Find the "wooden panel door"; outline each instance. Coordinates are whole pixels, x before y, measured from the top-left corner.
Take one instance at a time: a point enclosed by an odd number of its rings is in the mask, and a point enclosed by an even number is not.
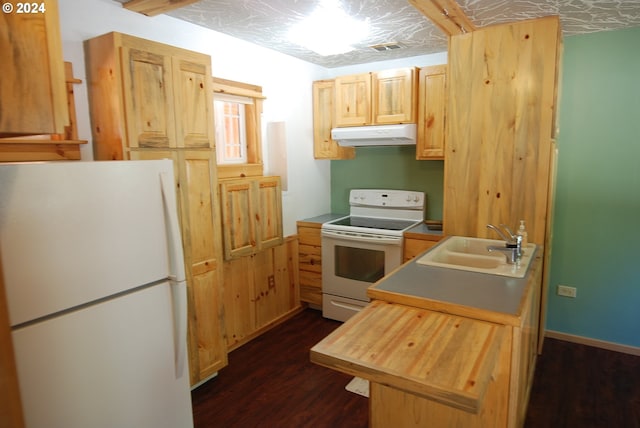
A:
[[[365,73],[356,75],[342,76],[335,79],[335,119],[337,127],[344,126],[359,126],[366,125],[371,123],[371,73]]]
[[[209,58],[204,58],[202,63],[197,62],[178,57],[173,57],[172,61],[175,105],[177,146],[188,148],[214,148],[214,143],[212,91],[211,86],[211,70]]]
[[[222,311],[220,290],[222,286],[222,266],[219,257],[220,251],[218,244],[220,229],[217,213],[216,174],[215,152],[211,150],[195,151],[179,151],[178,160],[180,167],[179,185],[182,205],[181,212],[187,264],[187,278],[189,285],[189,310],[190,364],[192,368],[192,384],[209,377],[227,364],[227,354],[223,334]]]
[[[244,343],[257,330],[256,313],[253,257],[247,256],[224,261],[224,285],[223,290],[224,318],[227,347],[232,350]]]
[[[255,217],[258,209],[251,179],[237,179],[235,180],[225,180],[220,182],[223,229],[224,256],[225,260],[245,255],[249,255],[253,253],[257,244],[256,234],[257,234]]]
[[[288,263],[288,252],[290,248],[286,245],[279,245],[267,250],[259,252],[252,258],[255,289],[255,301],[256,327],[260,329],[294,308],[298,305],[295,289],[295,282],[292,276],[293,266]]]
[[[0,64],[0,95],[0,136],[6,137],[18,135],[41,134],[64,134],[65,128],[69,123],[64,66],[60,33],[57,0],[47,0],[39,3],[47,10],[42,13],[0,13],[0,50],[2,57]],[[24,3],[26,7],[37,3]],[[12,3],[2,2],[8,6]]]
[[[314,143],[314,159],[353,159],[355,156],[355,147],[343,147],[331,138],[331,130],[334,126],[335,106],[334,107],[335,89],[333,80],[323,80],[313,82],[313,121]]]
[[[372,73],[372,124],[385,124],[416,123],[416,118],[417,82],[415,76],[415,68],[411,68],[395,69]]]
[[[263,177],[256,180],[256,190],[258,193],[258,212],[255,218],[257,223],[257,230],[258,248],[261,249],[269,248],[281,244],[283,240],[282,215],[282,206],[281,185],[279,176],[274,176],[270,177]]]
[[[130,147],[153,148],[172,148],[176,147],[173,87],[171,73],[171,58],[164,53],[126,47],[122,47],[123,79],[123,93],[125,109],[127,139]]]
[[[445,235],[494,237],[486,227],[488,223],[504,223],[515,227],[520,219],[526,221],[530,242],[544,244],[546,223],[551,147],[559,41],[559,23],[556,16],[483,28],[468,34],[451,37],[449,55],[450,89],[448,107],[443,220]]]
[[[416,158],[420,160],[437,159],[444,159],[445,133],[446,104],[447,100],[446,83],[446,65],[437,65],[421,68],[419,75],[418,104],[418,122],[416,152]]]

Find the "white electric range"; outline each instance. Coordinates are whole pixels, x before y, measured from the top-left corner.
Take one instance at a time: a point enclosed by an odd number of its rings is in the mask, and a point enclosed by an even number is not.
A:
[[[349,197],[350,215],[322,224],[322,263],[323,317],[345,321],[364,307],[370,300],[365,293],[367,288],[402,264],[403,232],[423,221],[425,210],[425,194],[421,192],[398,190],[368,189],[352,189]]]

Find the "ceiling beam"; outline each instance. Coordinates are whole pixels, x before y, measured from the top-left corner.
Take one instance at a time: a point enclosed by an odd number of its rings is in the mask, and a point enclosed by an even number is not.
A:
[[[438,27],[448,36],[456,35],[468,32],[474,31],[476,28],[469,18],[463,12],[455,0],[409,0],[407,1],[434,23]]]
[[[180,8],[199,1],[200,0],[131,0],[123,4],[126,9],[143,14],[147,16],[154,16],[171,11],[172,10]]]

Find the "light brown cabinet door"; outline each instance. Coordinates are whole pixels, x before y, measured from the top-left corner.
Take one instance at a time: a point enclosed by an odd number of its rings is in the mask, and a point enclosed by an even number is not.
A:
[[[281,181],[279,176],[259,178],[256,183],[256,189],[258,193],[259,205],[259,210],[256,217],[258,236],[258,245],[260,249],[268,248],[279,245],[283,242]]]
[[[331,137],[331,130],[334,126],[335,106],[334,107],[335,89],[333,80],[313,81],[313,119],[314,141],[314,159],[354,159],[356,150],[352,147],[342,147],[335,141]]]
[[[335,79],[335,119],[337,127],[346,126],[359,126],[366,125],[371,123],[371,73],[365,73],[356,75],[342,76]]]
[[[280,176],[224,180],[220,181],[223,232],[224,254],[225,260],[253,254],[267,248],[281,244],[283,239]]]
[[[416,89],[415,68],[402,68],[372,73],[372,122],[374,124],[384,124],[415,123],[416,119]]]
[[[198,151],[179,151],[178,160],[180,167],[179,185],[181,200],[181,213],[187,265],[187,278],[189,285],[189,310],[190,361],[192,368],[192,383],[205,379],[227,364],[226,346],[223,338],[222,311],[220,289],[222,285],[222,261],[218,259],[219,250],[217,244],[220,231],[216,210],[216,169],[215,152],[208,150]]]
[[[220,183],[222,217],[223,221],[223,243],[225,260],[246,255],[252,254],[257,244],[255,215],[256,217],[258,209],[256,203],[255,193],[252,189],[252,179],[238,179],[236,180],[226,180]]]
[[[177,143],[178,147],[193,148],[214,148],[213,116],[212,109],[211,68],[209,64],[199,63],[175,56],[172,60],[175,106]]]
[[[173,88],[171,73],[171,58],[163,53],[128,47],[122,47],[123,75],[123,90],[127,135],[129,147],[152,148],[176,148],[176,141]]]
[[[416,152],[416,158],[420,160],[431,159],[444,159],[445,129],[447,94],[446,91],[446,65],[436,65],[421,68],[419,75],[418,104],[418,122]]]
[[[69,125],[64,66],[59,26],[59,14],[56,0],[47,0],[39,3],[46,9],[46,13],[4,13],[0,14],[0,50],[2,57],[0,64],[0,95],[0,137],[42,134],[64,134],[64,126]],[[25,5],[35,5],[35,3],[25,3]],[[14,8],[19,6],[14,1]]]

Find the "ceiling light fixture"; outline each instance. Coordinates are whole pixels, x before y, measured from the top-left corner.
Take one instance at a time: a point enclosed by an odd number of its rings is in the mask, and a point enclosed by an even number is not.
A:
[[[346,14],[341,8],[338,0],[322,0],[320,4],[311,15],[291,27],[288,36],[291,41],[323,56],[335,55],[345,53],[355,49],[352,45],[365,38],[369,32],[369,20],[359,21]]]

